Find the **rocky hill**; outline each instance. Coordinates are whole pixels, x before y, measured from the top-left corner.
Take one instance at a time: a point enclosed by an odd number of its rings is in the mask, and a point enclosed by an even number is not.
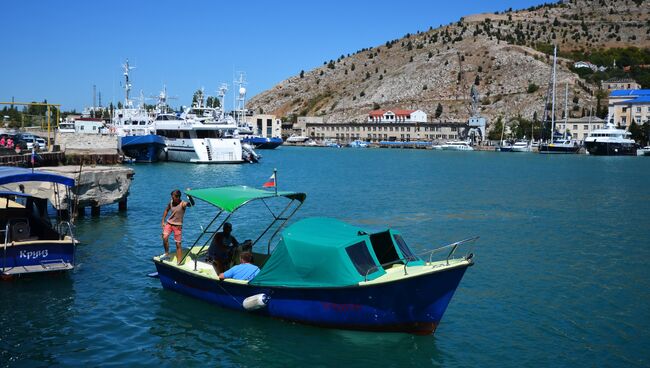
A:
[[[417,108],[426,111],[432,121],[466,121],[470,114],[469,93],[472,85],[476,85],[481,95],[481,114],[491,120],[499,116],[521,116],[531,119],[535,113],[541,118],[552,66],[552,44],[557,44],[563,56],[571,51],[582,52],[613,47],[634,47],[645,48],[650,46],[650,1],[634,0],[572,0],[520,10],[467,16],[452,24],[435,29],[406,35],[400,39],[388,41],[383,45],[360,50],[353,54],[326,61],[321,67],[295,75],[251,99],[249,108],[291,119],[297,116],[314,115],[323,116],[326,122],[363,121],[372,108]],[[595,106],[597,86],[588,83],[571,70],[574,60],[559,58],[557,73],[559,104],[564,105],[564,85],[569,84],[569,108],[573,115],[581,115]],[[435,118],[437,105],[442,106],[442,113]]]

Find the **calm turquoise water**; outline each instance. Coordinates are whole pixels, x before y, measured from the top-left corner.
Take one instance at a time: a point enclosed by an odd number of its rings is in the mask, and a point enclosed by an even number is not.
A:
[[[459,367],[580,366],[650,366],[650,274],[647,262],[650,257],[650,159],[630,157],[545,156],[541,155],[393,150],[362,150],[283,147],[266,153],[260,165],[220,166],[161,164],[137,166],[127,214],[119,214],[116,207],[103,209],[100,219],[86,218],[78,222],[77,235],[84,242],[78,249],[78,268],[68,275],[0,283],[0,366],[136,365],[141,366],[283,366],[304,365],[329,366],[414,365]],[[469,269],[434,336],[420,337],[398,334],[376,334],[320,329],[230,311],[162,289],[157,279],[145,277],[154,270],[150,258],[161,253],[160,219],[171,189],[241,184],[260,186],[272,172],[277,167],[280,188],[308,192],[308,199],[296,218],[318,215],[337,217],[370,228],[394,227],[402,231],[412,247],[420,251],[477,234],[482,238],[467,250],[474,251],[476,265]],[[196,207],[186,214],[185,245],[196,235],[199,224],[206,224],[206,210]],[[241,239],[249,237],[250,220],[235,221],[235,234]]]

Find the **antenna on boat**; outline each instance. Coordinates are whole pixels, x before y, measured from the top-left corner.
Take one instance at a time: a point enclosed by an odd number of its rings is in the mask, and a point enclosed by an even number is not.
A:
[[[563,139],[566,139],[566,135],[568,124],[567,126],[568,120],[568,81],[565,85],[565,99],[564,124],[564,128]]]

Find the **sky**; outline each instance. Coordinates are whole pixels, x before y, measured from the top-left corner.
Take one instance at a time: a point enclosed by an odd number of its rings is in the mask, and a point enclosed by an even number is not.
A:
[[[246,74],[247,99],[274,86],[283,80],[319,66],[325,62],[364,48],[383,45],[387,41],[457,21],[464,15],[524,8],[544,2],[529,0],[386,1],[382,0],[339,1],[333,0],[319,2],[305,1],[179,1],[157,0],[104,1],[20,0],[0,3],[0,30],[3,37],[3,51],[0,56],[0,102],[15,101],[44,101],[61,104],[64,111],[80,110],[93,104],[93,84],[101,94],[102,106],[124,100],[122,65],[127,58],[131,66],[132,96],[156,96],[166,85],[172,107],[190,104],[194,91],[203,87],[207,95],[216,95],[220,85],[227,82],[226,108],[231,109],[234,103],[233,92],[239,89],[232,84],[240,71]]]

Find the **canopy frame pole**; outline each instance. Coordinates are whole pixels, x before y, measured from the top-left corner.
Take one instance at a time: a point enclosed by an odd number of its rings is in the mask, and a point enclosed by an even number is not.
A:
[[[277,234],[292,217],[302,205],[303,203],[301,200],[297,207],[293,210],[289,216],[284,219],[284,220],[276,230],[270,238],[267,243],[267,254],[270,254],[270,250],[271,242],[273,239]]]
[[[199,242],[203,236],[203,235],[207,233],[207,232],[223,211],[224,210],[220,210],[217,214],[210,222],[207,226],[197,238],[189,249],[187,253],[183,256],[179,263],[182,263],[185,259],[191,252],[191,248],[192,250]],[[202,246],[197,254],[201,252],[207,243]],[[195,269],[196,271],[197,264],[196,259],[195,262]]]
[[[278,216],[276,216],[272,210],[270,208],[264,199],[261,199],[261,200],[265,206],[274,218],[277,220]]]
[[[253,246],[258,243],[258,242],[272,227],[276,222],[281,220],[284,218],[280,217],[288,210],[295,200],[296,199],[292,199],[277,217],[269,208],[269,210],[275,219],[268,225],[268,226],[255,240],[252,245]],[[261,201],[265,203],[266,206],[266,204],[264,200]]]

